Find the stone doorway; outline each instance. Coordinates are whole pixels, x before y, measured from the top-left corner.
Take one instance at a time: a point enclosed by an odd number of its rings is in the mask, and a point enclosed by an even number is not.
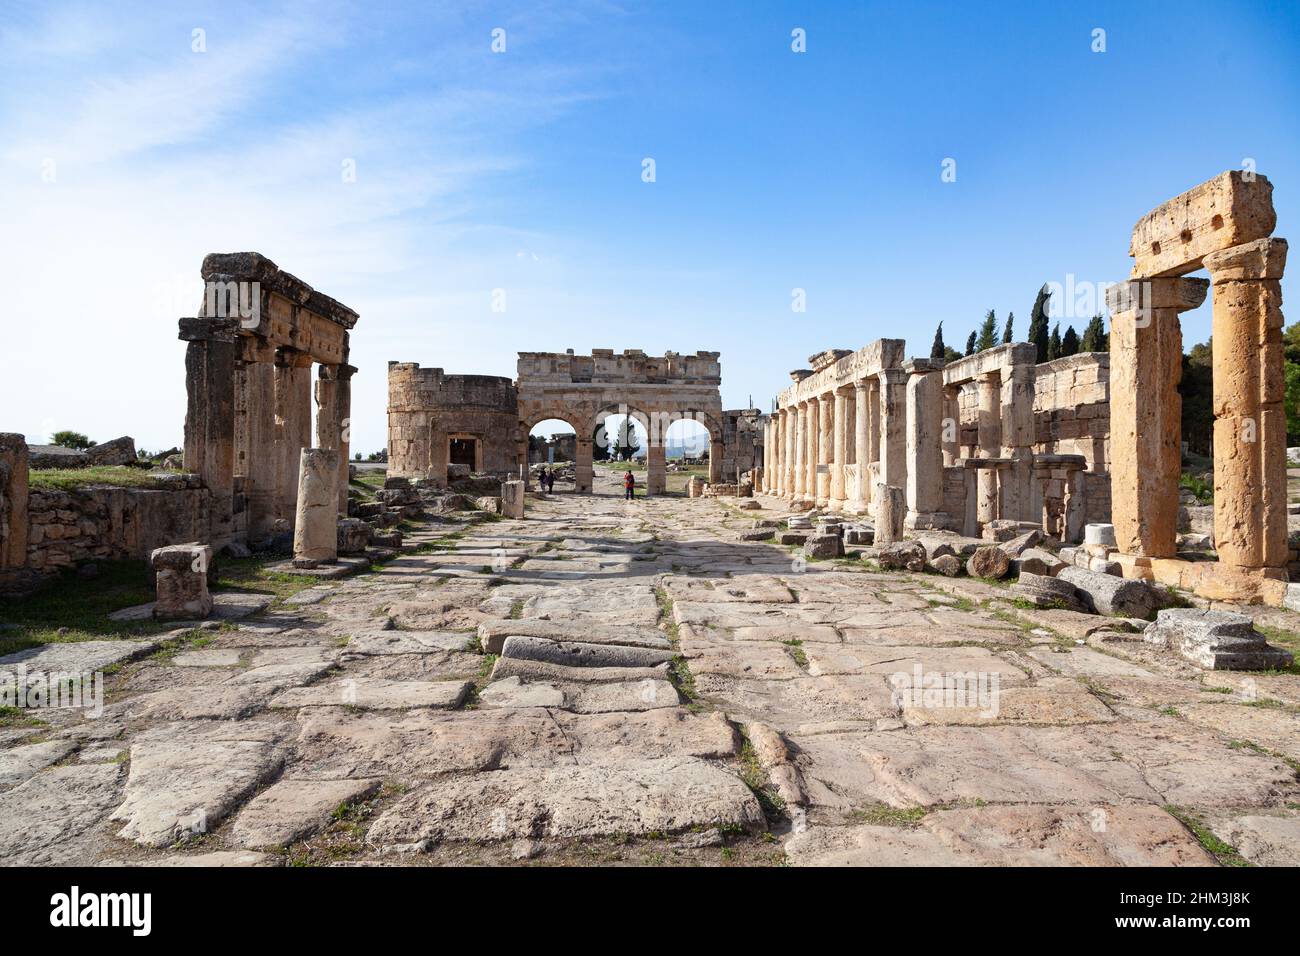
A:
[[[474,438],[460,437],[451,437],[449,441],[449,447],[448,460],[451,465],[467,465],[472,471],[477,470],[478,441]]]

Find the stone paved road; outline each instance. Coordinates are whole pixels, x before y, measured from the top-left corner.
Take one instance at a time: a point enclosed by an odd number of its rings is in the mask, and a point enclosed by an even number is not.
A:
[[[1188,820],[1260,864],[1300,864],[1300,677],[1206,674],[1142,646],[1116,622],[1066,611],[1018,610],[1003,589],[971,580],[868,572],[859,562],[801,562],[774,544],[739,539],[756,518],[780,516],[779,501],[746,513],[718,501],[665,498],[624,503],[603,475],[596,496],[531,500],[528,520],[431,527],[411,537],[423,547],[366,576],[314,588],[274,609],[175,649],[125,661],[109,679],[108,708],[97,721],[62,712],[52,727],[0,729],[0,860],[10,864],[147,862],[273,865],[284,863],[654,863],[1214,865]],[[919,676],[964,675],[971,697],[898,693]],[[114,648],[81,646],[101,667]]]

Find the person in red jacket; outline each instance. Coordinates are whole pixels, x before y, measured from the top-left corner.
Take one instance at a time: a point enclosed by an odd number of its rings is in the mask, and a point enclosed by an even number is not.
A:
[[[634,497],[635,479],[630,469],[625,472],[624,478],[625,494],[625,500],[632,500]]]

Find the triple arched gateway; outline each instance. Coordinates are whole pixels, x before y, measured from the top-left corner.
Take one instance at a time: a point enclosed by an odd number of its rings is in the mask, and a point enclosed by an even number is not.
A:
[[[720,390],[721,370],[718,351],[649,356],[640,350],[598,350],[579,356],[571,350],[559,353],[519,353],[517,378],[452,375],[412,363],[389,363],[389,474],[446,482],[451,464],[474,461],[473,471],[516,471],[527,464],[529,431],[538,423],[550,419],[565,421],[576,431],[575,486],[580,493],[592,490],[594,436],[607,415],[628,415],[636,421],[647,435],[645,488],[652,495],[666,490],[666,449],[668,428],[682,419],[697,422],[709,432],[710,481],[718,482],[761,464],[761,444],[727,449],[727,437],[738,432],[733,422],[744,412],[723,412]]]

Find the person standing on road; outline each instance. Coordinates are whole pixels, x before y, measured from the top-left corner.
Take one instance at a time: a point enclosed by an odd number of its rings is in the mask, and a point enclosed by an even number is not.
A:
[[[629,468],[624,475],[625,499],[631,501],[634,497],[635,479],[633,474]]]

